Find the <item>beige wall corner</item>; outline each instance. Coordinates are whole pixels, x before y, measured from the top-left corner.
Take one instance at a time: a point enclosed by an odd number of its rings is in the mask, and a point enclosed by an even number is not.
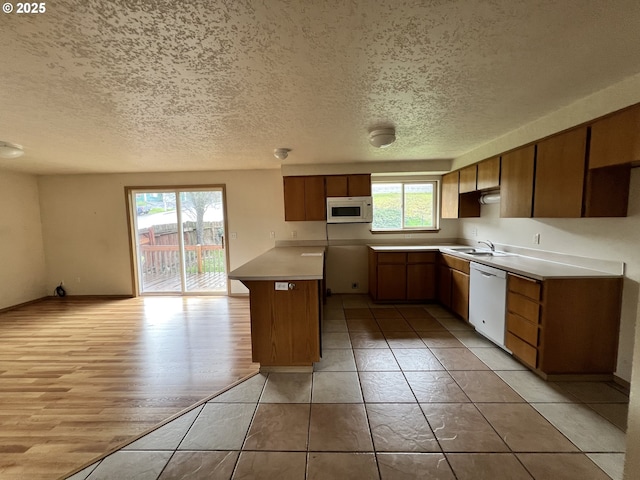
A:
[[[40,220],[40,207],[37,180],[36,176],[16,173],[3,172],[0,176],[0,203],[2,207],[0,215],[0,257],[0,286],[0,309],[26,302],[51,294],[57,284],[45,285],[45,261],[42,230]]]

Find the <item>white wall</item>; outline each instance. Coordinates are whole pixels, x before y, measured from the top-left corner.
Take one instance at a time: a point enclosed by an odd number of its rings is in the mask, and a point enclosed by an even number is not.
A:
[[[0,258],[0,309],[15,305],[46,296],[48,291],[44,284],[45,270],[45,261],[40,216],[40,209],[36,176],[5,172],[0,172]],[[54,284],[49,293],[53,292]]]
[[[270,231],[276,232],[276,239],[289,238],[284,218],[282,181],[279,170],[190,172],[146,174],[44,176],[39,179],[45,254],[47,259],[46,284],[52,288],[63,279],[70,295],[128,295],[133,294],[131,276],[129,242],[126,215],[125,186],[176,186],[225,184],[229,232],[236,232],[237,240],[227,236],[231,270],[274,246],[275,240],[270,238]],[[233,281],[231,293],[243,293],[247,290],[238,282]]]

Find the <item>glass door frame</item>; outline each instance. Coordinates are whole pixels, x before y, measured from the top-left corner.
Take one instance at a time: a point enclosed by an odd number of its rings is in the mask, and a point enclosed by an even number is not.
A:
[[[226,184],[206,184],[204,185],[191,185],[125,186],[125,194],[127,221],[129,238],[130,259],[132,288],[132,296],[168,296],[172,295],[185,296],[230,296],[230,282],[228,278],[229,266],[229,242],[224,238],[228,231],[226,188]],[[186,291],[186,277],[184,251],[184,241],[180,193],[188,191],[202,191],[215,190],[221,191],[222,197],[223,225],[224,233],[223,237],[226,283],[226,291],[215,292],[211,291]],[[176,219],[179,229],[178,241],[179,245],[178,249],[181,263],[180,274],[181,290],[174,292],[142,292],[140,281],[140,269],[137,241],[137,207],[134,194],[143,192],[164,193],[176,193]]]

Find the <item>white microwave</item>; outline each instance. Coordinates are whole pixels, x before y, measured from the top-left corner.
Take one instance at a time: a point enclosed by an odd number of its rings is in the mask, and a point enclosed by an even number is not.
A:
[[[360,196],[358,197],[327,197],[327,223],[371,223],[373,218],[372,203],[372,196]]]

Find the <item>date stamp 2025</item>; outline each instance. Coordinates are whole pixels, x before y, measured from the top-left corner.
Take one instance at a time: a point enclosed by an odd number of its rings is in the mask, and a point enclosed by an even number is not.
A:
[[[5,14],[15,13],[16,14],[42,14],[46,13],[46,2],[34,2],[28,3],[19,2],[14,4],[9,2],[5,2],[2,6],[2,9]]]

